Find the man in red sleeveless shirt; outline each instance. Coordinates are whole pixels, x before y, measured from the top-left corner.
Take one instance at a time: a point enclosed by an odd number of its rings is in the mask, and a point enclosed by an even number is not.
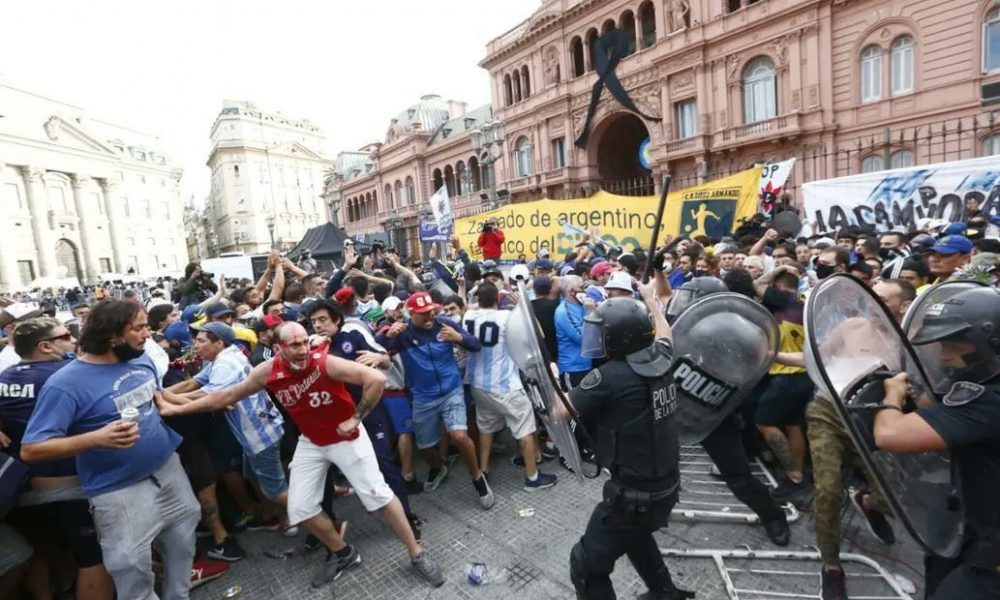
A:
[[[444,583],[442,572],[415,539],[400,502],[383,479],[369,436],[363,434],[362,420],[380,399],[386,380],[384,375],[375,369],[330,355],[319,349],[311,348],[306,330],[295,322],[281,324],[276,331],[275,357],[257,366],[243,382],[229,389],[212,393],[180,407],[158,399],[161,416],[224,409],[265,387],[284,407],[301,431],[290,470],[287,517],[292,525],[302,523],[308,531],[322,541],[331,553],[311,582],[316,588],[338,578],[344,570],[359,565],[362,559],[354,547],[346,544],[320,506],[329,465],[335,463],[345,476],[368,511],[381,511],[384,520],[406,547],[414,569],[436,588]],[[361,401],[356,407],[344,383],[362,387]]]

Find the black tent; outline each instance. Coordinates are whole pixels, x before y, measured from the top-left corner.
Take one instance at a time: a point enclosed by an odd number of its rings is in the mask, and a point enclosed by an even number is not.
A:
[[[340,228],[328,222],[308,230],[300,242],[285,255],[294,262],[300,258],[302,251],[307,250],[311,251],[312,257],[318,261],[331,261],[339,263],[342,259],[343,242],[350,237]]]

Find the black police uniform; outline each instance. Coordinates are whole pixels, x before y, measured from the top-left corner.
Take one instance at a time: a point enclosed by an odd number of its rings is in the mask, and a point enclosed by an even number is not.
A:
[[[658,377],[639,376],[623,357],[613,359],[588,374],[577,388],[570,392],[570,398],[588,429],[597,433],[598,458],[611,473],[611,479],[604,484],[604,500],[593,511],[584,535],[571,551],[571,576],[579,597],[585,599],[612,599],[616,597],[609,577],[618,558],[625,553],[655,598],[671,599],[689,597],[684,593],[677,593],[652,533],[667,524],[670,512],[676,503],[679,483],[679,450],[678,429],[674,417],[677,408],[676,393],[669,369]],[[672,346],[667,339],[654,341],[654,351],[668,360],[672,360]]]
[[[927,597],[937,600],[973,600],[1000,599],[1000,471],[1000,377],[981,385],[968,382],[958,382],[939,404],[919,409],[919,414],[945,441],[954,460],[966,516],[966,544],[959,559],[951,561],[929,556],[925,562]]]

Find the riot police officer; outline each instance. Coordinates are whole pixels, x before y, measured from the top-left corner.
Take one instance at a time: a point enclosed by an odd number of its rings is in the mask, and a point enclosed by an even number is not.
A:
[[[609,577],[618,558],[626,554],[650,591],[642,597],[649,599],[675,600],[693,597],[693,593],[676,589],[652,533],[665,525],[677,498],[679,482],[679,441],[674,414],[677,408],[676,395],[671,375],[672,351],[670,327],[662,313],[656,308],[653,283],[640,286],[643,303],[631,298],[611,298],[584,318],[583,351],[591,356],[608,357],[608,362],[588,374],[569,396],[584,425],[597,434],[598,457],[612,475],[604,486],[603,501],[594,509],[582,539],[571,550],[570,564],[571,578],[580,599],[614,599],[616,595]]]
[[[790,541],[790,530],[785,512],[771,496],[763,483],[753,476],[751,467],[743,442],[742,419],[738,410],[725,419],[700,442],[718,469],[720,475],[735,497],[756,513],[770,540],[778,546],[787,546]],[[729,291],[725,283],[716,277],[696,277],[676,290],[667,308],[667,318],[671,323],[689,306],[699,299],[714,294]],[[738,328],[739,320],[728,320],[725,315],[720,313],[718,323],[706,322],[699,329],[699,334],[719,340],[734,340],[743,332]],[[745,336],[749,337],[754,334],[746,331]]]
[[[966,541],[959,559],[952,561],[928,556],[925,572],[927,597],[937,600],[975,600],[1000,598],[1000,506],[996,503],[1000,493],[1000,342],[1000,291],[986,286],[961,292],[944,302],[928,307],[923,324],[910,339],[913,345],[935,344],[948,379],[942,386],[935,382],[935,390],[948,390],[941,401],[905,414],[906,397],[912,393],[906,372],[885,381],[884,409],[877,413],[874,425],[875,443],[879,448],[897,453],[950,450],[956,468],[966,521]]]

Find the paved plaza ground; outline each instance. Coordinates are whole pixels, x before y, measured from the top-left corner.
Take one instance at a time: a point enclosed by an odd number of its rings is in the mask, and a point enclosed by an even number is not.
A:
[[[423,542],[440,564],[447,580],[444,586],[432,590],[410,570],[407,555],[379,518],[366,515],[358,500],[352,497],[337,501],[338,517],[349,519],[348,541],[357,546],[365,562],[330,585],[315,591],[308,582],[325,553],[298,553],[286,559],[273,559],[263,555],[270,548],[302,547],[304,532],[292,540],[269,532],[239,534],[250,557],[234,565],[224,577],[192,592],[194,600],[219,599],[230,586],[240,585],[242,599],[436,599],[502,599],[506,600],[569,599],[575,598],[568,574],[568,557],[601,493],[603,478],[581,482],[551,460],[542,466],[560,477],[559,484],[551,490],[529,493],[522,490],[522,472],[509,463],[509,454],[495,454],[491,478],[498,503],[491,511],[483,511],[477,504],[475,492],[461,462],[437,492],[411,497],[412,508],[427,521],[423,529]],[[754,558],[725,560],[734,588],[762,593],[741,592],[739,598],[819,598],[818,562]],[[724,523],[678,518],[657,535],[661,548],[686,551],[706,549],[772,551],[781,549],[771,544],[758,525],[732,522]],[[876,560],[888,573],[897,574],[919,587],[912,598],[921,598],[922,562],[920,553],[899,526],[895,546],[883,546],[867,531],[854,509],[848,507],[843,516],[845,534],[843,552],[864,554]],[[669,557],[667,561],[679,586],[697,591],[697,600],[727,600],[728,596],[713,557]],[[869,566],[845,562],[852,596],[892,599],[902,597],[883,582]],[[814,552],[815,537],[812,516],[804,511],[792,526],[792,544],[785,550]],[[633,598],[645,589],[625,558],[618,562],[613,578],[620,598]],[[712,482],[699,456],[687,452],[684,499],[699,489],[694,480]],[[465,568],[469,562],[485,562],[491,575],[501,574],[507,580],[476,587],[466,581]]]

